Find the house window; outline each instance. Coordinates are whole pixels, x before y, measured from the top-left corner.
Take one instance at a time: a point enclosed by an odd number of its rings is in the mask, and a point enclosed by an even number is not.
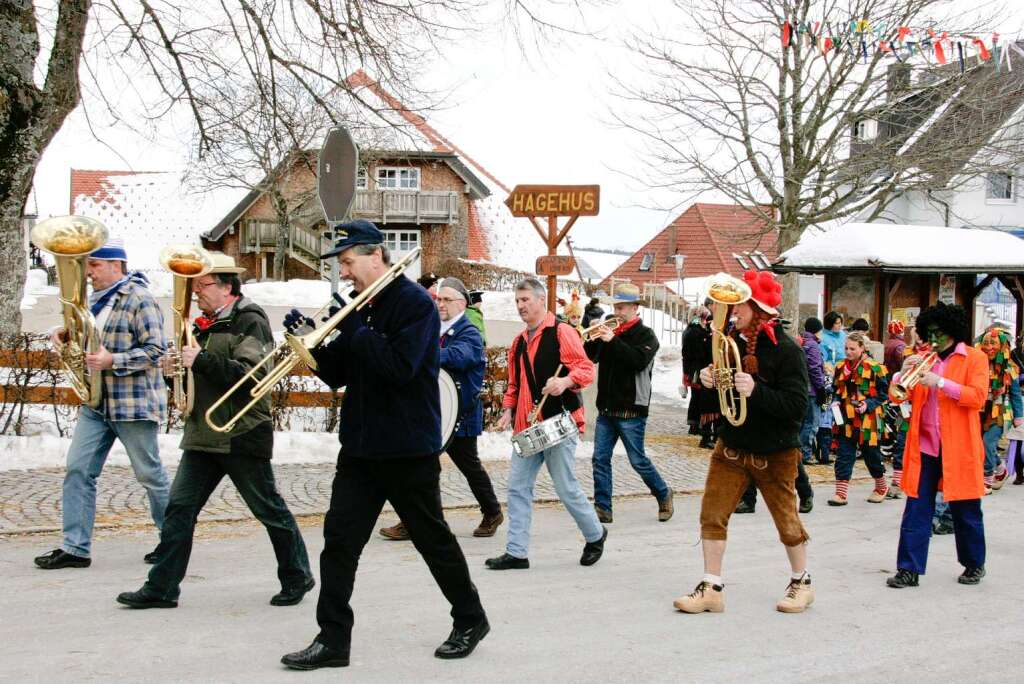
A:
[[[1014,195],[1014,179],[1011,173],[988,173],[986,180],[986,199],[1004,202],[1013,202],[1015,198]]]
[[[368,177],[366,167],[361,166],[357,169],[356,180],[356,189],[364,190],[368,188]]]
[[[406,168],[383,167],[377,169],[377,183],[378,189],[392,189],[418,191],[420,188],[420,174],[419,169],[410,167]]]
[[[654,253],[648,253],[643,256],[639,271],[645,272],[650,271],[653,263],[654,257]]]
[[[854,138],[858,141],[865,142],[873,140],[877,137],[877,121],[872,119],[865,119],[855,122],[853,129]]]
[[[420,235],[419,231],[383,231],[385,241],[384,244],[391,252],[403,255],[420,246]]]

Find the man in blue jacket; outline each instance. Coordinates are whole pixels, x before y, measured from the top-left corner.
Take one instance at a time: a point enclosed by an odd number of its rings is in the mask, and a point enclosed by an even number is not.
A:
[[[483,428],[482,405],[480,395],[486,363],[483,340],[479,331],[466,315],[470,294],[460,279],[449,277],[440,281],[436,301],[441,321],[440,350],[440,366],[449,372],[459,387],[458,420],[452,440],[447,449],[448,455],[466,478],[480,506],[483,518],[473,534],[477,537],[492,537],[505,519],[490,479],[478,456],[477,439]],[[379,534],[391,540],[405,540],[409,538],[408,530],[402,521],[393,526],[382,528]]]
[[[338,325],[338,334],[329,344],[314,351],[318,376],[331,387],[346,387],[340,420],[339,436],[341,445],[330,505],[324,520],[325,545],[321,557],[321,590],[317,610],[320,632],[307,648],[281,657],[287,667],[302,670],[348,666],[354,616],[350,603],[358,561],[386,500],[390,502],[407,527],[414,544],[452,608],[454,629],[434,654],[439,658],[467,657],[490,630],[488,622],[459,544],[443,519],[439,484],[441,440],[438,380],[440,320],[433,301],[424,289],[400,275],[372,298],[360,311],[351,313]],[[351,280],[358,291],[364,291],[390,270],[390,256],[381,232],[369,221],[357,220],[337,226],[338,243],[321,258],[338,257],[341,278]]]

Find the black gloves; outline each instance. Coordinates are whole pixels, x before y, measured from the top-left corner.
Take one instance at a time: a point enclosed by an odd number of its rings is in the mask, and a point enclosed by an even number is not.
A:
[[[315,328],[315,323],[312,318],[304,315],[297,309],[292,309],[284,318],[283,323],[287,331],[294,335],[301,335],[311,331]]]
[[[819,388],[815,390],[815,399],[818,406],[824,406],[828,402],[829,394],[828,390],[824,388]]]
[[[341,294],[336,292],[331,295],[334,302],[328,309],[327,313],[321,320],[325,322],[342,308],[348,304]]]

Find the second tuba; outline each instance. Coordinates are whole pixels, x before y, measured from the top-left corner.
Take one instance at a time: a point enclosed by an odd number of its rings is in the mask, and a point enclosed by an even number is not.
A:
[[[195,396],[193,371],[183,367],[180,361],[181,350],[195,344],[191,329],[190,314],[194,280],[209,273],[214,266],[212,257],[208,251],[196,245],[186,244],[171,244],[162,249],[159,258],[161,265],[174,276],[172,305],[173,317],[173,341],[174,351],[170,352],[175,360],[172,376],[172,393],[173,401],[181,413],[183,419],[187,419],[193,409]]]
[[[61,216],[43,220],[32,228],[29,239],[35,246],[53,256],[55,260],[66,339],[58,351],[61,363],[72,388],[83,404],[91,408],[98,408],[102,397],[102,371],[89,371],[85,364],[85,354],[99,350],[100,342],[95,319],[90,309],[86,291],[86,265],[89,254],[103,246],[108,240],[108,229],[98,220],[81,216]]]
[[[745,422],[747,413],[746,398],[737,393],[734,386],[734,374],[742,368],[742,360],[737,343],[725,332],[732,306],[745,302],[751,298],[752,294],[751,288],[743,281],[725,273],[719,273],[710,277],[707,287],[707,296],[713,303],[712,340],[712,372],[722,414],[731,425],[740,426]]]

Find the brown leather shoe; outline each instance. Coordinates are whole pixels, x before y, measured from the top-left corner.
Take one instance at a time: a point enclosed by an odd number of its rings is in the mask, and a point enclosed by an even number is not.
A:
[[[382,528],[378,531],[382,536],[390,540],[399,541],[409,540],[409,535],[403,522],[398,522],[395,526]]]
[[[674,494],[671,490],[664,500],[659,501],[658,520],[662,522],[668,521],[673,516],[674,510],[673,502]]]
[[[503,512],[499,512],[492,516],[485,515],[477,528],[473,531],[473,536],[478,537],[490,537],[494,535],[504,520]]]

